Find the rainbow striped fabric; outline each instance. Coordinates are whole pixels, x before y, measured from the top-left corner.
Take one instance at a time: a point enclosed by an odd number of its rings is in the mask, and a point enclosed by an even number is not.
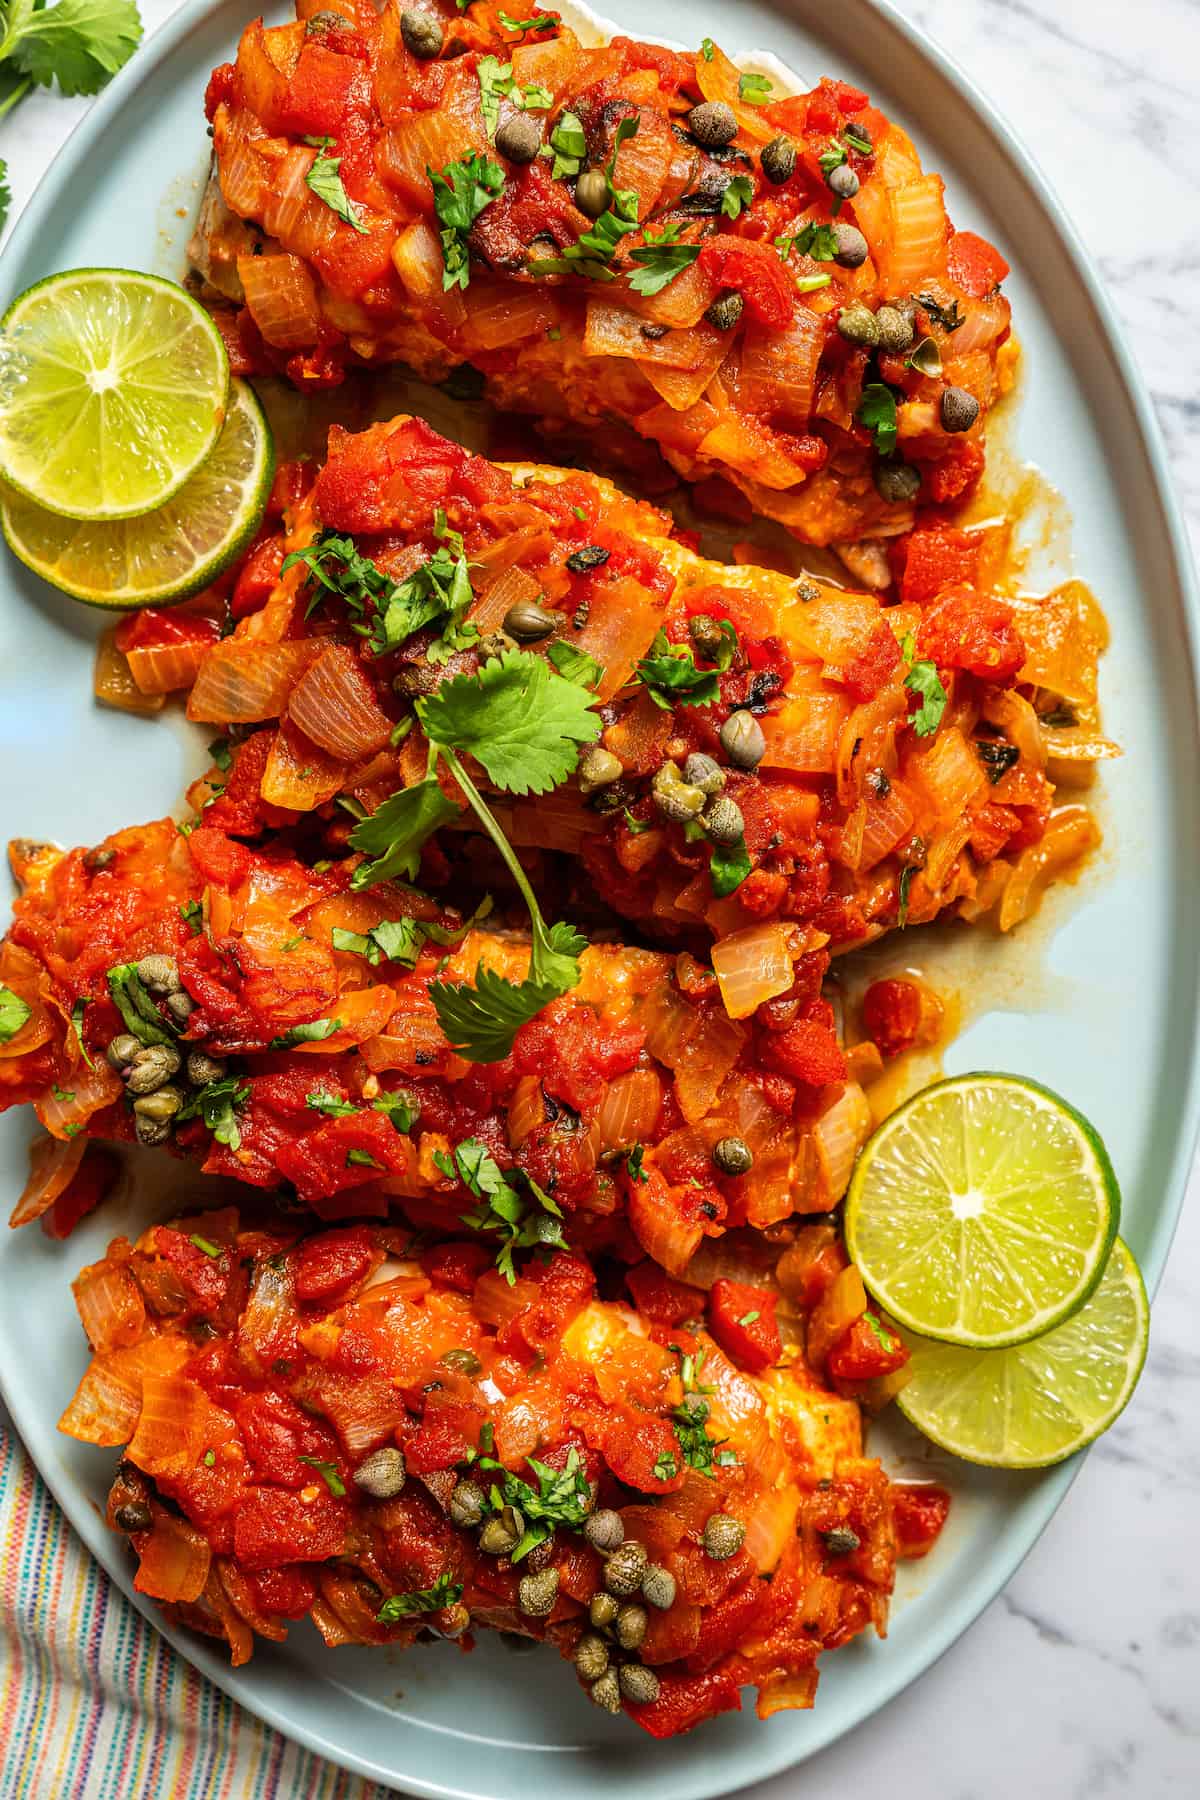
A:
[[[393,1792],[340,1771],[261,1724],[190,1667],[130,1605],[75,1537],[0,1409],[0,1795],[3,1800],[388,1800]]]

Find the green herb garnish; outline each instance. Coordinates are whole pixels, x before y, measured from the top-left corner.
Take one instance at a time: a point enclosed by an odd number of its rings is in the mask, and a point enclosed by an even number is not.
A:
[[[474,1230],[499,1234],[502,1240],[495,1264],[511,1286],[517,1278],[512,1254],[519,1249],[555,1247],[565,1248],[561,1225],[561,1211],[550,1195],[528,1176],[516,1176],[529,1191],[528,1196],[508,1178],[509,1172],[502,1171],[480,1140],[468,1139],[456,1146],[452,1153],[434,1152],[434,1163],[450,1180],[460,1181],[482,1204],[461,1219]]]
[[[460,1602],[463,1591],[462,1583],[453,1582],[448,1572],[443,1572],[431,1588],[390,1596],[383,1604],[376,1616],[380,1623],[394,1623],[409,1616],[443,1610]]]
[[[298,1455],[297,1460],[320,1473],[331,1495],[335,1497],[343,1497],[347,1491],[334,1463],[306,1455]]]
[[[180,1123],[199,1116],[213,1133],[216,1141],[235,1151],[241,1146],[241,1134],[236,1114],[245,1104],[251,1093],[250,1087],[235,1075],[227,1075],[207,1084],[196,1092],[176,1116]]]
[[[443,289],[447,291],[457,286],[465,290],[471,280],[467,235],[475,221],[503,189],[506,180],[503,169],[486,157],[472,151],[467,157],[447,164],[440,173],[427,166],[426,172],[433,188],[435,211],[440,224],[443,255]]]
[[[341,219],[360,234],[367,235],[370,230],[362,221],[345,191],[340,173],[342,157],[325,154],[335,141],[331,136],[316,137],[306,136],[303,141],[308,145],[317,148],[319,153],[305,177],[305,185]]]
[[[324,1041],[343,1028],[343,1020],[328,1017],[295,1025],[271,1040],[268,1047],[272,1051],[288,1049],[302,1043]]]

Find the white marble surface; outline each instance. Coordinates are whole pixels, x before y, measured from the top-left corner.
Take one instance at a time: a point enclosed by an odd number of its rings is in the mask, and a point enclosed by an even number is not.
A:
[[[1200,1445],[1200,1181],[1196,1176],[1156,1306],[1149,1362],[1139,1391],[1116,1429],[1094,1450],[1060,1512],[1012,1584],[941,1664],[857,1733],[796,1772],[753,1790],[756,1800],[811,1793],[875,1792],[896,1800],[1109,1800],[1196,1800],[1200,1795]],[[900,10],[941,42],[1001,105],[1050,175],[1101,267],[1151,386],[1198,552],[1200,548],[1200,4],[1192,0],[999,0],[900,0]],[[87,103],[38,94],[0,127],[16,212]],[[172,12],[171,0],[141,0],[151,29]]]

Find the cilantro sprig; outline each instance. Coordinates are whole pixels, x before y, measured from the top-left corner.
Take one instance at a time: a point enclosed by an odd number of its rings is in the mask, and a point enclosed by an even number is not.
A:
[[[499,123],[501,101],[506,98],[520,109],[531,111],[546,111],[553,103],[553,95],[541,84],[519,84],[514,77],[512,62],[503,64],[494,56],[488,55],[480,58],[475,70],[479,84],[481,109],[488,137],[494,141]]]
[[[649,692],[651,699],[661,708],[669,710],[676,705],[710,705],[720,697],[719,674],[728,670],[738,649],[737,633],[730,621],[721,620],[722,642],[715,656],[715,668],[701,671],[689,646],[671,643],[662,629],[658,631],[646,656],[636,663],[635,672]]]
[[[551,1196],[529,1177],[501,1169],[482,1142],[471,1138],[459,1144],[452,1153],[434,1152],[434,1163],[446,1177],[461,1182],[481,1203],[461,1220],[476,1231],[498,1234],[501,1240],[495,1264],[511,1286],[516,1278],[513,1254],[518,1249],[565,1247],[561,1224],[561,1210]]]
[[[458,927],[444,927],[409,917],[381,921],[363,934],[335,926],[331,933],[333,947],[340,951],[361,955],[374,967],[387,960],[409,969],[414,968],[424,944],[431,941],[443,947],[454,946],[476,925],[489,914],[492,908],[491,897],[487,896],[472,915]]]
[[[563,1470],[555,1470],[533,1456],[526,1457],[526,1463],[537,1479],[537,1489],[490,1456],[480,1456],[474,1466],[499,1478],[491,1484],[488,1500],[492,1510],[499,1513],[507,1505],[519,1511],[524,1522],[523,1534],[510,1553],[510,1560],[515,1564],[552,1536],[557,1527],[580,1530],[593,1508],[593,1495],[577,1450],[571,1446]]]
[[[651,296],[660,292],[678,275],[695,262],[700,253],[700,244],[680,242],[681,226],[673,221],[655,236],[646,231],[644,243],[631,251],[631,260],[640,265],[630,276],[630,289],[642,295]]]
[[[369,227],[362,222],[354,205],[346,194],[340,172],[342,157],[327,155],[335,140],[329,136],[306,136],[303,141],[311,147],[317,148],[319,153],[305,177],[305,184],[340,219],[360,234],[369,235]]]
[[[919,737],[930,736],[937,732],[949,701],[935,663],[929,660],[917,660],[914,634],[908,631],[901,643],[901,654],[910,667],[902,685],[921,698],[921,706],[908,720]]]
[[[426,172],[433,190],[435,211],[440,224],[443,255],[443,289],[466,288],[470,281],[470,260],[467,236],[475,221],[505,187],[504,169],[486,157],[472,151],[467,157],[447,164],[439,173],[427,165]]]
[[[435,514],[434,535],[443,540],[431,558],[398,583],[359,551],[353,537],[325,530],[308,546],[285,557],[281,572],[299,564],[305,566],[313,593],[308,610],[310,614],[326,592],[343,599],[352,615],[351,628],[366,639],[378,657],[397,649],[420,628],[438,621],[439,637],[426,649],[427,660],[444,663],[457,650],[466,648],[478,639],[478,630],[464,619],[475,598],[460,534],[450,529],[440,508]]]
[[[389,1624],[411,1616],[438,1611],[457,1604],[463,1594],[463,1584],[453,1581],[448,1571],[442,1571],[431,1588],[393,1595],[386,1599],[376,1616],[379,1622]]]
[[[182,1123],[199,1116],[213,1133],[216,1141],[235,1151],[241,1147],[241,1132],[237,1115],[249,1098],[251,1090],[248,1084],[240,1081],[237,1075],[227,1075],[208,1083],[194,1094],[177,1115],[177,1120]]]

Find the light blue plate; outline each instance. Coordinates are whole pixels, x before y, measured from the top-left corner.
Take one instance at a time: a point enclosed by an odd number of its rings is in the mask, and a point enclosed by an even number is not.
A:
[[[1194,589],[1163,452],[1144,392],[1073,231],[1029,160],[977,91],[885,6],[854,0],[722,5],[712,0],[639,0],[627,27],[693,43],[707,30],[733,51],[767,47],[808,79],[830,71],[858,80],[911,129],[928,165],[946,173],[952,216],[991,235],[1015,263],[1009,288],[1028,360],[1019,442],[1070,499],[1080,571],[1098,590],[1114,631],[1103,673],[1105,724],[1127,753],[1104,770],[1106,853],[1055,922],[1035,978],[1018,943],[1000,947],[1016,1010],[986,1012],[953,1046],[949,1068],[1012,1067],[1063,1091],[1102,1127],[1127,1196],[1123,1231],[1153,1284],[1160,1274],[1185,1183],[1197,1116],[1195,1053],[1200,874],[1195,795],[1200,746],[1197,723]],[[552,1789],[566,1800],[700,1800],[775,1773],[830,1743],[899,1692],[951,1644],[1009,1578],[1059,1504],[1074,1467],[1028,1478],[952,1470],[958,1500],[947,1537],[930,1563],[906,1571],[887,1644],[858,1645],[825,1660],[815,1713],[724,1718],[691,1737],[661,1746],[588,1706],[567,1671],[543,1656],[515,1658],[488,1642],[469,1658],[448,1647],[407,1655],[324,1650],[307,1628],[234,1674],[207,1643],[173,1635],[180,1651],[249,1708],[316,1751],[364,1774],[421,1794],[516,1800]],[[0,267],[0,303],[51,271],[97,263],[182,273],[186,225],[206,169],[201,100],[211,66],[231,55],[248,7],[197,0],[183,8],[103,95],[57,161],[17,227]],[[89,699],[94,616],[49,592],[7,559],[0,567],[0,833],[90,843],[117,826],[174,809],[199,758],[183,727],[96,710]],[[76,1529],[132,1599],[129,1564],[97,1517],[114,1459],[58,1438],[54,1425],[86,1361],[66,1284],[112,1234],[147,1222],[146,1201],[105,1208],[63,1248],[31,1228],[0,1243],[0,1380],[17,1426]],[[0,1132],[0,1167],[10,1196],[22,1186],[26,1123],[11,1114]],[[947,1471],[914,1440],[895,1438],[888,1453],[927,1473]]]

